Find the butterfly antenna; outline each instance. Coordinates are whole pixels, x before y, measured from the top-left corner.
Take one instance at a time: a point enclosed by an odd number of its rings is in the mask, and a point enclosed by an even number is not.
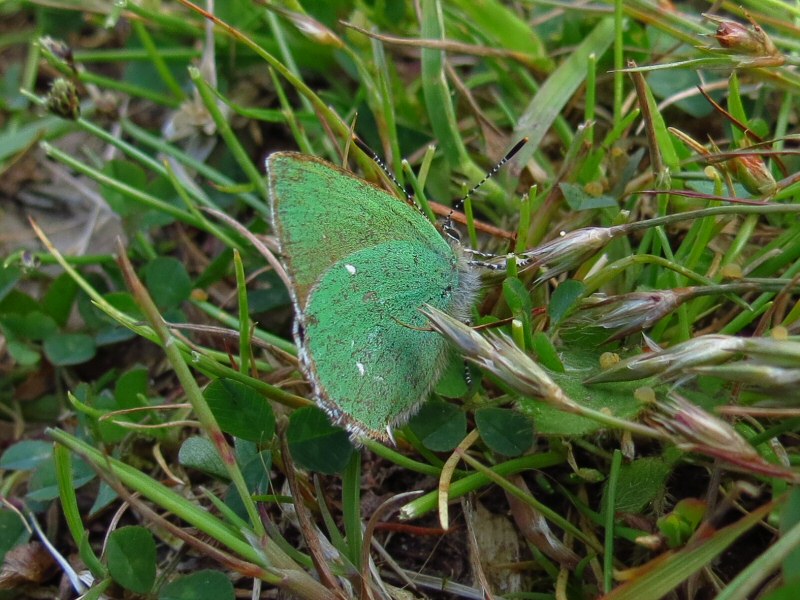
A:
[[[356,146],[369,156],[373,161],[405,196],[410,205],[416,205],[413,195],[403,186],[400,183],[381,157],[370,147],[362,140],[357,136],[353,134],[352,139]]]
[[[527,142],[529,138],[525,137],[519,141],[507,152],[505,156],[496,163],[485,175],[480,181],[476,184],[460,199],[454,204],[458,206],[463,205],[466,200],[485,183],[499,172],[500,169],[518,153]]]
[[[528,141],[528,137],[525,137],[520,140],[507,152],[505,156],[501,159],[486,173],[484,177],[467,192],[464,196],[454,203],[453,207],[445,219],[443,228],[447,235],[457,240],[459,237],[452,225],[452,215],[456,208],[462,207],[468,198],[492,177],[498,173],[500,169],[516,155]]]

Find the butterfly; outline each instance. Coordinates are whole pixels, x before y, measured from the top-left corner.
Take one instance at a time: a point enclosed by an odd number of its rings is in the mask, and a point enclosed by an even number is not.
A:
[[[469,258],[455,240],[446,239],[418,209],[349,172],[320,159],[296,153],[278,152],[267,157],[271,219],[288,279],[296,316],[293,332],[302,368],[311,384],[318,405],[326,411],[333,422],[346,428],[354,440],[364,435],[384,441],[392,439],[392,429],[403,425],[429,396],[452,355],[448,341],[430,329],[420,310],[427,303],[463,321],[469,316],[479,285],[479,273],[469,265]]]

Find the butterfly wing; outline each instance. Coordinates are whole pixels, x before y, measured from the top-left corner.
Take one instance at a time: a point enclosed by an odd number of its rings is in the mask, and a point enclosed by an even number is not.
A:
[[[456,304],[463,305],[462,276],[454,250],[418,211],[368,183],[323,161],[297,154],[282,153],[269,157],[270,197],[274,228],[279,238],[286,268],[294,286],[293,294],[298,320],[296,338],[304,368],[314,387],[319,405],[355,435],[367,434],[385,440],[390,428],[404,422],[427,397],[438,378],[450,350],[445,340],[430,330],[418,309],[426,302],[451,313]]]
[[[353,252],[390,240],[405,240],[426,245],[445,255],[453,252],[430,222],[415,209],[379,188],[334,165],[311,156],[288,152],[271,154],[267,160],[272,221],[289,275],[293,279],[294,291],[301,306],[304,306],[309,290],[327,269]]]

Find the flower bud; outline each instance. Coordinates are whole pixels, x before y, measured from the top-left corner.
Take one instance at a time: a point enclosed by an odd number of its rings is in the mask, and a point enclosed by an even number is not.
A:
[[[741,54],[763,57],[768,57],[780,56],[779,52],[771,39],[761,27],[750,18],[751,28],[740,23],[708,15],[704,16],[718,23],[717,30],[714,35],[721,47],[729,49]]]
[[[761,157],[756,155],[740,155],[731,159],[728,163],[731,168],[736,179],[751,193],[755,195],[772,196],[777,190],[777,184],[771,172]]]
[[[77,120],[80,115],[80,101],[77,90],[73,82],[63,78],[58,78],[53,82],[47,95],[45,105],[48,111],[63,118],[73,120]]]

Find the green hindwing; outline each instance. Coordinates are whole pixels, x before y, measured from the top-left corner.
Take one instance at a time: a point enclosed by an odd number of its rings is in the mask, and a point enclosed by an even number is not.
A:
[[[463,311],[472,298],[474,284],[465,285],[465,280],[471,281],[454,249],[419,211],[354,175],[318,159],[293,153],[272,154],[267,161],[273,224],[291,283],[296,316],[295,336],[304,369],[313,386],[318,404],[355,437],[366,435],[385,440],[391,436],[391,428],[403,424],[427,398],[449,355],[448,342],[430,330],[419,309],[426,303],[448,312]]]

